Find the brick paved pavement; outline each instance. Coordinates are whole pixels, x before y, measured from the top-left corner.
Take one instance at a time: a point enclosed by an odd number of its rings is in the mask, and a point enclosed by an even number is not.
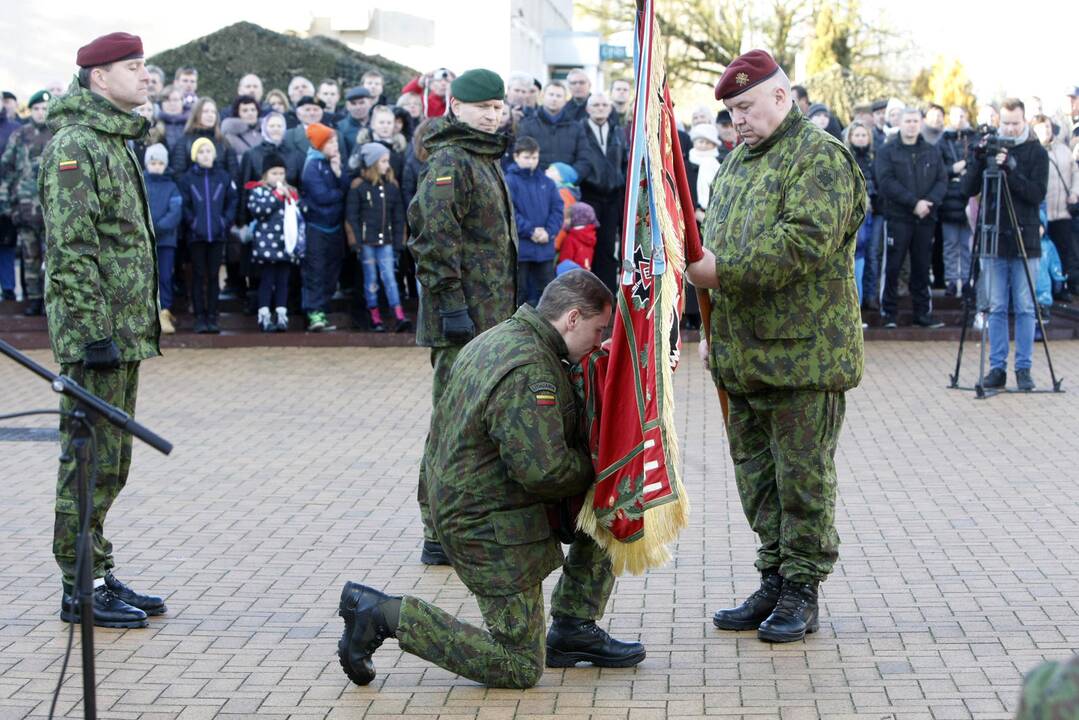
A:
[[[532,691],[490,691],[400,652],[390,640],[376,656],[379,677],[369,689],[349,685],[334,657],[342,622],[334,615],[340,586],[347,578],[414,594],[478,621],[477,606],[449,569],[420,566],[414,478],[428,410],[427,354],[417,349],[278,349],[174,352],[144,365],[139,418],[177,443],[169,459],[140,446],[135,453],[133,480],[110,516],[122,577],[168,595],[169,613],[146,630],[97,632],[98,705],[107,718],[378,718],[382,717],[646,720],[664,717],[894,719],[1008,718],[1014,713],[1022,673],[1044,658],[1062,657],[1079,649],[1079,482],[1079,342],[1056,344],[1057,372],[1074,380],[1071,395],[1003,396],[984,402],[943,388],[955,351],[949,344],[873,343],[864,386],[849,395],[847,421],[839,451],[841,562],[823,591],[822,631],[805,643],[769,647],[751,633],[723,634],[711,627],[710,614],[754,589],[753,538],[741,516],[714,391],[692,354],[676,377],[687,480],[694,506],[692,525],[681,537],[671,567],[620,581],[606,621],[616,636],[644,640],[649,656],[638,669],[549,671]],[[56,447],[47,442],[0,443],[0,719],[45,716],[67,635],[57,616],[59,587],[50,550]],[[48,389],[9,362],[0,361],[0,412],[54,404]],[[59,708],[70,717],[81,717],[78,653]],[[1034,379],[1048,382],[1039,364]]]

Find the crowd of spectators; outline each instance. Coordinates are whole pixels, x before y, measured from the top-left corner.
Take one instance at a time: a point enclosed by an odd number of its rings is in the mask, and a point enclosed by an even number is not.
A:
[[[424,132],[432,119],[446,114],[453,72],[443,67],[410,80],[399,98],[386,98],[383,74],[372,68],[357,86],[343,88],[335,79],[292,78],[285,90],[265,89],[257,74],[239,78],[234,98],[200,96],[197,68],[180,67],[171,79],[151,65],[151,102],[137,110],[151,122],[148,137],[131,143],[134,157],[144,167],[159,249],[163,329],[172,333],[190,304],[197,332],[218,332],[217,299],[244,299],[264,332],[287,330],[289,309],[302,309],[307,330],[332,330],[327,315],[332,298],[349,298],[353,328],[378,331],[411,329],[403,307],[417,292],[412,261],[407,250],[407,210],[425,168]],[[884,327],[896,327],[904,297],[910,296],[913,324],[937,328],[932,306],[934,286],[953,296],[971,289],[971,255],[982,181],[972,170],[985,128],[975,131],[964,108],[911,107],[894,98],[856,106],[848,124],[798,86],[792,88],[798,108],[813,123],[847,145],[867,180],[869,210],[857,241],[855,275],[863,308],[879,312]],[[583,69],[575,69],[562,80],[539,81],[524,72],[508,76],[501,132],[509,138],[503,162],[519,237],[518,302],[534,302],[555,273],[580,266],[593,270],[612,290],[616,287],[627,165],[631,83],[617,78],[601,91]],[[979,109],[978,125],[1000,126],[1001,113],[1021,112],[1020,141],[1042,146],[1049,160],[1041,199],[1025,194],[1022,223],[1036,223],[1045,242],[1028,243],[1031,258],[1048,245],[1057,259],[1040,268],[1050,284],[1049,301],[1070,302],[1079,261],[1079,151],[1071,129],[1079,124],[1079,90],[1072,93],[1072,116],[1054,120],[1016,100]],[[19,209],[35,185],[36,159],[47,138],[47,92],[62,94],[62,87],[37,94],[21,116],[15,95],[5,93],[0,120],[0,285],[5,299],[15,299],[15,269],[40,260],[23,228],[34,220]],[[704,106],[695,109],[679,132],[698,224],[704,219],[714,177],[740,138],[728,112]],[[27,152],[24,127],[30,125],[42,136]],[[43,308],[24,292],[27,314],[39,314]],[[978,310],[989,311],[989,298],[981,297]],[[1023,186],[1023,168],[1011,184]]]

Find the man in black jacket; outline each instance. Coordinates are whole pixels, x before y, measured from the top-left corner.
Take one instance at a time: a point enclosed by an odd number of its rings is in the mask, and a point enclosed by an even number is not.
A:
[[[910,285],[915,325],[934,329],[943,325],[932,318],[929,276],[937,211],[944,197],[947,185],[947,173],[939,150],[925,141],[921,134],[922,117],[919,109],[907,108],[902,115],[899,134],[880,149],[874,167],[879,195],[884,201],[886,252],[884,272],[885,282],[881,308],[883,325],[887,328],[896,328],[897,285],[901,268],[908,251],[911,255]]]
[[[1001,189],[1000,227],[997,248],[982,247],[981,271],[989,299],[990,371],[983,380],[984,388],[1001,388],[1005,386],[1009,339],[1008,314],[1010,301],[1015,313],[1015,362],[1017,386],[1021,391],[1032,391],[1035,386],[1030,374],[1036,320],[1035,302],[1028,283],[1027,270],[1032,278],[1036,277],[1040,255],[1039,208],[1047,193],[1049,166],[1048,154],[1031,131],[1026,121],[1024,104],[1017,98],[1009,98],[1001,105],[999,133],[1009,144],[993,157],[975,156],[964,178],[964,189],[969,197],[982,191],[983,176],[988,163],[999,165],[1007,185]],[[995,192],[982,199],[987,218],[996,215]],[[1004,192],[1008,192],[1019,228],[1018,239],[1012,226]],[[1019,242],[1027,258],[1025,269]]]
[[[613,292],[617,289],[618,247],[624,202],[627,150],[626,137],[621,127],[610,122],[612,103],[605,93],[592,93],[587,102],[588,117],[582,121],[585,137],[583,161],[587,169],[580,177],[581,199],[593,207],[598,222],[597,239],[592,270]]]
[[[573,166],[580,178],[587,171],[583,160],[585,139],[584,129],[580,123],[573,119],[573,114],[567,104],[568,95],[564,84],[559,81],[549,81],[544,88],[541,105],[534,114],[522,118],[518,126],[517,137],[530,136],[540,144],[539,168],[544,171],[551,163],[562,162]]]
[[[948,175],[948,185],[940,211],[940,216],[943,244],[945,295],[959,296],[963,285],[969,277],[971,254],[971,227],[965,210],[969,199],[963,188],[963,181],[975,133],[966,122],[965,126],[957,124],[947,128],[938,144]]]

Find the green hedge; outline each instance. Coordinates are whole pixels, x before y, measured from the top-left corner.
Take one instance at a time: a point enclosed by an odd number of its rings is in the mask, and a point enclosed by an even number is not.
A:
[[[355,51],[339,41],[319,36],[307,39],[276,33],[249,22],[240,22],[172,49],[151,56],[146,62],[162,67],[169,81],[178,67],[193,66],[199,70],[199,95],[211,97],[224,107],[234,99],[239,78],[253,72],[261,77],[266,92],[275,88],[285,90],[290,79],[297,74],[307,77],[316,85],[324,78],[338,79],[343,89],[359,84],[363,73],[371,69],[379,69],[385,75],[385,95],[392,102],[397,98],[403,85],[418,72],[379,56],[369,56]]]

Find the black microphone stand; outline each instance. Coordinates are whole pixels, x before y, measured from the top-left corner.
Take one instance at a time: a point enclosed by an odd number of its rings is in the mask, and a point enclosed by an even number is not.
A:
[[[53,391],[66,396],[74,402],[76,408],[69,415],[72,420],[71,448],[62,448],[62,460],[70,459],[69,452],[73,452],[77,473],[80,525],[76,554],[77,560],[76,596],[79,600],[83,670],[84,712],[85,720],[96,720],[96,706],[93,637],[94,633],[92,559],[89,527],[93,509],[90,468],[94,468],[94,480],[96,481],[95,441],[91,421],[94,417],[102,418],[123,432],[129,433],[165,455],[171,454],[172,444],[135,421],[128,414],[88,392],[72,379],[52,372],[21,353],[5,341],[0,340],[0,352],[49,382]]]

